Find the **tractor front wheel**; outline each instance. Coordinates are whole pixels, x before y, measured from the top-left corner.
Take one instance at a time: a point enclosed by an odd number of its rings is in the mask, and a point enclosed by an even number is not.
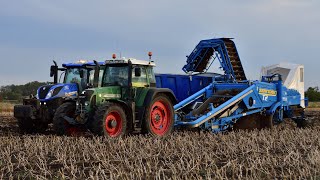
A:
[[[128,134],[128,124],[125,112],[123,108],[119,104],[113,103],[107,103],[102,106],[98,108],[93,119],[92,125],[91,125],[93,133],[98,134],[96,135],[104,136],[112,138],[118,138],[124,136]]]
[[[166,95],[160,94],[159,93],[152,101],[147,109],[143,123],[143,131],[152,135],[156,137],[165,137],[167,136],[172,132],[174,123],[173,116],[174,115],[173,106],[171,101]]]
[[[74,118],[74,117],[76,106],[77,105],[73,102],[65,102],[58,108],[54,116],[53,121],[53,128],[57,135],[63,135],[74,136],[78,135],[82,131],[80,127],[71,124],[64,118],[68,117],[70,118]]]

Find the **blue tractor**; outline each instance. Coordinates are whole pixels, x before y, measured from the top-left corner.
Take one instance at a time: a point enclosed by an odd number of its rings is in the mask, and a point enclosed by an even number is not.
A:
[[[194,94],[187,97],[174,106],[175,116],[175,127],[182,128],[198,128],[213,132],[219,132],[231,129],[255,129],[270,128],[275,124],[282,122],[284,118],[290,118],[296,122],[298,126],[303,126],[306,122],[304,115],[304,99],[301,98],[301,94],[296,89],[289,89],[283,85],[281,74],[273,74],[262,76],[260,81],[251,81],[247,80],[241,61],[234,42],[229,38],[214,39],[202,40],[187,58],[187,63],[182,70],[189,74],[198,73],[204,73],[208,71],[211,64],[215,60],[219,61],[224,74],[214,76],[211,83]],[[188,87],[183,87],[183,89],[188,89]]]
[[[23,105],[16,105],[14,108],[14,116],[18,121],[19,128],[21,133],[35,133],[44,132],[48,128],[48,124],[52,123],[53,118],[57,108],[62,104],[67,101],[71,101],[76,98],[77,98],[79,93],[88,88],[98,86],[98,78],[95,79],[94,77],[99,77],[100,69],[96,69],[102,66],[95,66],[99,64],[97,61],[89,62],[81,60],[76,63],[63,64],[61,69],[58,67],[56,62],[54,60],[54,65],[51,66],[50,71],[50,76],[54,78],[54,83],[52,84],[42,86],[38,88],[36,97],[26,98],[28,99],[23,99]],[[63,83],[58,83],[59,72],[61,72],[60,79]],[[62,76],[64,80],[61,80]]]

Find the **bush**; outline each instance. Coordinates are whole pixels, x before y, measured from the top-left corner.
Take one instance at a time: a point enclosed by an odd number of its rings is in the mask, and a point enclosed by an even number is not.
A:
[[[316,101],[320,101],[320,95],[319,88],[317,87],[309,87],[307,91],[305,92],[305,96],[307,97],[309,101],[313,102]]]

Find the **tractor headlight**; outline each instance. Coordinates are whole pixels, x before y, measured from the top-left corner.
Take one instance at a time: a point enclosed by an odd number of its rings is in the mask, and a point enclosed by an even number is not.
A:
[[[46,96],[46,99],[48,99],[52,97],[53,93],[53,89],[51,89]]]

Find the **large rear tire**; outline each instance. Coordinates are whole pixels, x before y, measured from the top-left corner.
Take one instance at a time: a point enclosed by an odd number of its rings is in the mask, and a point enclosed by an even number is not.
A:
[[[81,128],[77,126],[71,124],[64,118],[67,117],[74,118],[76,106],[75,102],[65,102],[57,109],[53,119],[53,128],[56,134],[59,135],[63,135],[74,136],[80,133],[81,132]]]
[[[147,108],[145,114],[143,121],[143,131],[144,133],[148,133],[156,137],[165,137],[169,135],[172,132],[174,124],[173,116],[174,116],[173,106],[171,101],[167,96],[163,94],[160,94],[155,97]]]
[[[122,137],[128,134],[129,132],[130,123],[127,119],[126,114],[123,108],[123,107],[118,104],[114,103],[107,103],[98,108],[95,114],[91,125],[93,133],[102,136],[104,136],[112,138],[117,138]]]

